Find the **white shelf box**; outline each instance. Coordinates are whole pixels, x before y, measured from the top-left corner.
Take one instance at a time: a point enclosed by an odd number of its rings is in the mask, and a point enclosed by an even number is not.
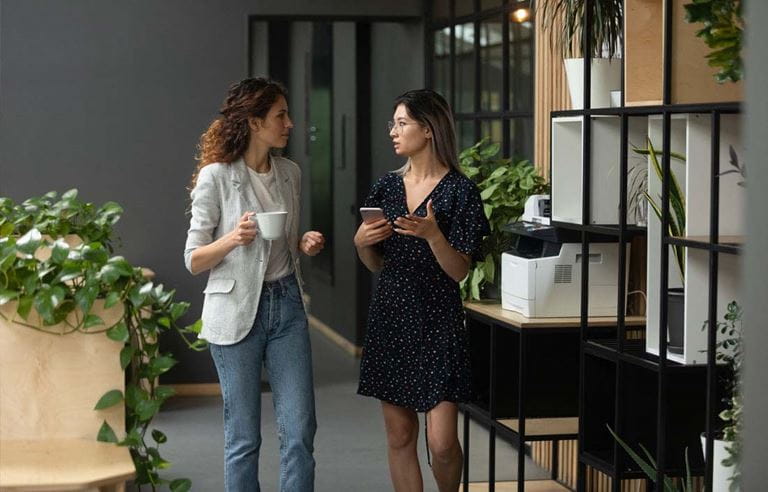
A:
[[[552,122],[552,170],[551,174],[552,220],[577,224],[582,224],[582,208],[584,191],[582,163],[583,116],[554,118]],[[619,178],[621,147],[621,118],[616,116],[596,116],[591,118],[592,126],[592,147],[591,151],[592,163],[590,188],[591,192],[591,213],[590,224],[615,225],[619,223]],[[635,159],[630,145],[642,146],[647,137],[647,117],[634,117],[629,119],[629,128],[628,167],[646,164]],[[628,213],[627,224],[636,224],[635,217]]]
[[[709,232],[711,157],[711,116],[706,114],[673,115],[671,133],[671,151],[687,156],[685,164],[672,159],[671,170],[685,192],[686,204],[686,238],[708,238]],[[684,247],[686,274],[682,283],[672,245],[669,246],[669,288],[685,287],[683,354],[667,353],[668,359],[685,364],[706,364],[707,331],[701,329],[708,317],[709,275],[709,251]],[[647,284],[648,294],[646,351],[659,355],[660,311],[661,296],[659,247],[661,234],[660,221],[649,207],[647,235],[648,245]],[[745,189],[738,184],[742,179],[738,173],[720,176],[719,227],[721,236],[740,236],[744,234]],[[741,257],[729,254],[719,254],[717,311],[718,320],[722,320],[729,302],[742,300],[741,283]],[[738,115],[721,115],[720,172],[730,169],[729,147],[732,146],[739,156],[743,155],[740,121]],[[662,150],[662,117],[650,117],[648,130],[649,136],[657,152]],[[649,193],[660,205],[661,183],[649,163]]]

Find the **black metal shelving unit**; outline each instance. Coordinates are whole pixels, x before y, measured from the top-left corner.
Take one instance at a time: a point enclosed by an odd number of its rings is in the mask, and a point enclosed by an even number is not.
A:
[[[503,310],[499,304],[467,303],[465,307],[473,370],[473,385],[477,398],[471,403],[459,405],[464,417],[464,463],[463,492],[471,489],[468,474],[470,444],[475,447],[478,441],[470,442],[470,421],[474,420],[488,429],[488,470],[487,481],[480,482],[491,492],[498,490],[496,446],[497,437],[505,440],[518,450],[517,465],[516,490],[523,492],[534,481],[526,481],[525,463],[527,450],[526,443],[545,441],[552,442],[552,465],[549,478],[539,485],[551,490],[570,490],[569,485],[559,481],[560,469],[558,450],[560,442],[576,439],[578,435],[580,332],[579,318],[528,318]],[[615,318],[590,318],[590,334],[609,338],[616,330]],[[644,326],[644,317],[634,317],[627,320],[635,329]]]
[[[698,450],[701,422],[705,422],[707,456],[713,456],[713,433],[720,404],[721,373],[716,364],[718,257],[722,254],[741,254],[741,245],[719,241],[719,211],[720,133],[721,115],[740,113],[741,103],[671,104],[672,32],[672,0],[665,0],[663,84],[663,105],[626,107],[622,90],[622,106],[615,108],[590,108],[591,82],[591,56],[587,49],[584,58],[584,109],[552,112],[550,117],[579,116],[583,118],[582,143],[582,224],[556,222],[552,225],[582,232],[582,257],[588,257],[592,235],[598,234],[618,236],[619,247],[617,328],[615,338],[596,338],[588,329],[589,262],[582,262],[579,396],[578,471],[577,490],[586,491],[586,466],[596,469],[612,478],[612,491],[621,491],[621,479],[645,477],[605,429],[606,423],[630,443],[644,442],[655,455],[659,483],[667,476],[684,476],[683,449]],[[659,327],[659,357],[646,353],[644,341],[626,340],[625,311],[626,245],[635,234],[644,234],[644,228],[627,225],[628,123],[630,117],[662,115],[662,145],[661,240],[656,246],[660,251],[660,293],[668,290],[669,247],[676,245],[709,251],[708,330],[707,364],[681,365],[667,358],[667,296],[661,295]],[[669,220],[671,123],[672,115],[682,113],[707,114],[711,116],[711,146],[709,238],[670,238],[668,231]],[[621,154],[619,178],[619,224],[591,225],[591,136],[592,116],[618,116],[621,121]],[[712,459],[705,464],[700,452],[691,462],[691,472],[703,476],[706,490],[712,489]],[[585,8],[583,46],[590,46],[591,9]],[[622,53],[622,87],[624,69]]]

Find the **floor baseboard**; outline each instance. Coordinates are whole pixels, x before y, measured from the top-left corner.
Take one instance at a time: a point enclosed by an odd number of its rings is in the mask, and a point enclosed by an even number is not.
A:
[[[185,397],[204,396],[221,396],[221,389],[219,383],[195,383],[191,384],[178,384],[168,385],[175,390],[175,396]]]
[[[362,356],[362,347],[359,347],[348,340],[337,332],[335,330],[312,315],[308,315],[309,326],[312,328],[317,330],[327,338],[351,355],[358,358]]]

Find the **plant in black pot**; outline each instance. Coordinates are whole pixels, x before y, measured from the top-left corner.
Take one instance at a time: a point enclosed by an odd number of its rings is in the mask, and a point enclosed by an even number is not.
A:
[[[461,284],[462,298],[467,300],[494,299],[500,298],[500,256],[509,246],[509,234],[502,231],[502,227],[512,222],[519,220],[524,210],[525,201],[530,195],[548,193],[548,187],[543,177],[539,176],[531,162],[527,160],[514,160],[498,157],[500,146],[496,143],[490,143],[490,139],[485,138],[463,151],[459,155],[461,168],[465,174],[477,184],[483,201],[485,214],[489,221],[491,232],[484,242],[483,253],[483,260],[474,263],[467,277]]]
[[[668,293],[668,349],[670,353],[682,354],[684,347],[684,288],[669,288]],[[668,234],[673,237],[684,237],[686,232],[686,202],[684,190],[672,172],[669,183],[669,213]],[[645,148],[633,148],[634,153],[648,157],[650,165],[658,179],[662,180],[663,172],[660,162],[662,150],[656,149],[649,138]],[[651,197],[647,189],[647,179],[641,179],[636,182],[644,183],[645,189],[639,188],[630,191],[631,201],[636,197],[642,196],[654,212],[660,222],[662,218],[662,211],[660,197]],[[680,245],[671,245],[674,255],[681,282],[684,286],[685,272],[685,248]],[[685,165],[686,161],[685,156],[670,151],[671,162]],[[647,166],[636,166],[634,169],[647,174]]]

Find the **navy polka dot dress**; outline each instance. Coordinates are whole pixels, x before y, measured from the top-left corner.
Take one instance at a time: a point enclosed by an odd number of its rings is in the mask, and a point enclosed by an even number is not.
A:
[[[367,332],[365,337],[358,393],[421,412],[428,411],[442,401],[462,402],[471,399],[471,377],[464,311],[457,283],[443,271],[425,239],[395,234],[377,245],[384,259],[384,265],[369,312]],[[439,228],[453,248],[476,258],[483,239],[490,231],[478,190],[474,183],[458,171],[449,171],[415,211],[415,215],[426,216],[426,203],[431,197]],[[403,177],[395,173],[389,173],[378,180],[365,203],[365,207],[381,207],[390,222],[408,213]]]

